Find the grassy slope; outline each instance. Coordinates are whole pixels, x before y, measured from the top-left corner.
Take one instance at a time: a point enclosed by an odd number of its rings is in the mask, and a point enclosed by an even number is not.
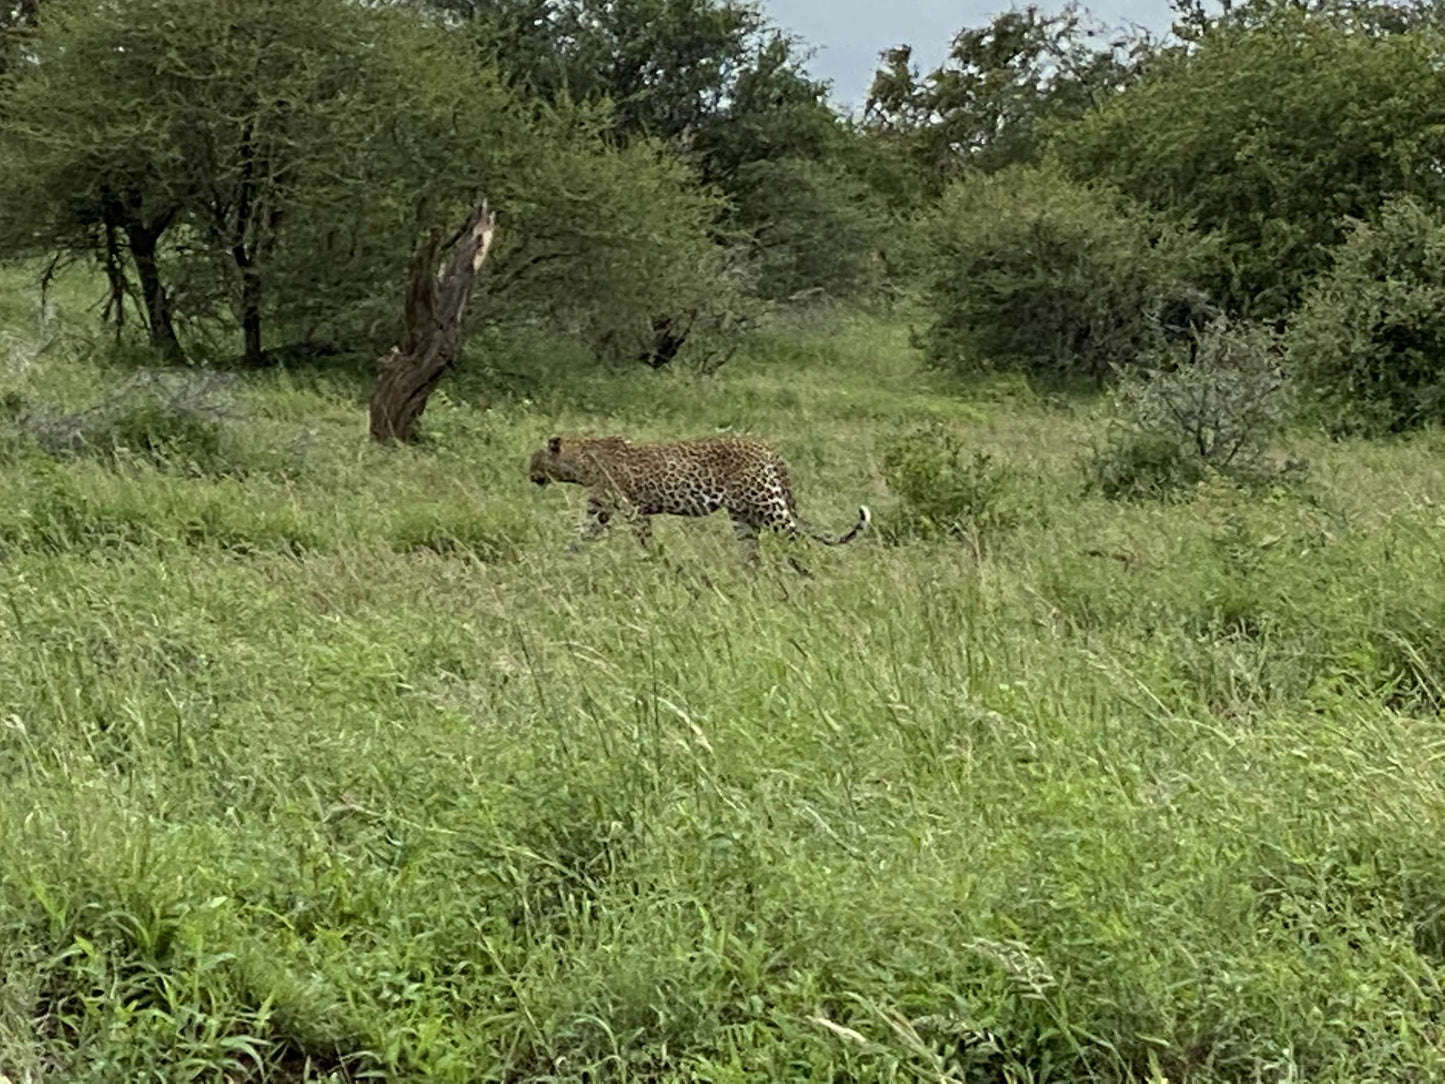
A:
[[[1040,402],[1002,385],[961,388],[919,374],[901,327],[857,321],[766,336],[715,380],[639,371],[608,377],[538,352],[497,362],[530,377],[461,377],[429,416],[438,441],[417,450],[365,446],[362,386],[343,377],[268,375],[245,384],[211,471],[12,455],[0,463],[0,1075],[22,1080],[343,1079],[373,1070],[397,1079],[1423,1080],[1440,1071],[1445,869],[1440,862],[1445,661],[1439,442],[1304,447],[1316,469],[1305,492],[1258,497],[1213,487],[1188,506],[1120,506],[1082,497],[1076,459],[1093,428],[1086,407]],[[526,485],[524,455],[551,430],[585,428],[651,438],[741,427],[781,442],[812,520],[841,527],[864,499],[889,523],[879,448],[928,417],[942,419],[1016,468],[1016,526],[985,547],[873,541],[808,555],[816,580],[740,570],[725,521],[660,523],[662,558],[643,558],[624,534],[568,556],[580,495]],[[29,298],[3,294],[0,387],[39,402],[84,403],[121,374],[86,361],[100,349],[74,330],[36,359]]]

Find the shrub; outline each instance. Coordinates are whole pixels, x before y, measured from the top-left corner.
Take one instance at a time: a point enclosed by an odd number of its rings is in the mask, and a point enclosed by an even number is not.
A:
[[[87,454],[113,458],[134,454],[161,465],[185,466],[211,472],[221,466],[223,458],[221,420],[230,412],[222,376],[210,372],[142,370],[113,389],[99,404],[74,412],[59,412],[45,407],[18,405],[12,414],[11,434],[55,456]]]
[[[1217,238],[1200,263],[1201,281],[1231,314],[1270,319],[1295,309],[1311,280],[1328,268],[1331,250],[1344,239],[1342,216],[1372,216],[1392,193],[1439,194],[1437,163],[1445,149],[1445,127],[1438,122],[1445,83],[1436,30],[1419,29],[1403,33],[1365,33],[1346,25],[1347,13],[1396,9],[1392,4],[1249,4],[1263,25],[1215,28],[1187,52],[1160,55],[1141,81],[1112,97],[1077,123],[1057,126],[1049,150],[1073,179],[1107,182],[1147,207],[1187,220],[1200,234]]]
[[[1408,196],[1387,206],[1378,224],[1357,222],[1337,253],[1333,269],[1313,285],[1288,335],[1289,359],[1334,431],[1397,432],[1445,419],[1445,255],[1445,219]]]
[[[959,182],[945,193],[936,212],[922,223],[924,293],[936,313],[920,344],[932,363],[962,371],[982,367],[1009,368],[1054,378],[1084,375],[1102,382],[1114,368],[1131,366],[1161,340],[1160,313],[1186,291],[1186,274],[1191,257],[1181,234],[1164,226],[1111,191],[1077,185],[1041,168],[1016,168]]]
[[[1196,336],[1192,359],[1169,368],[1132,374],[1114,392],[1114,414],[1104,443],[1086,466],[1090,487],[1110,499],[1173,496],[1195,485],[1213,470],[1237,481],[1255,482],[1280,474],[1267,460],[1268,444],[1282,426],[1290,401],[1290,386],[1278,362],[1276,336],[1265,327],[1244,325],[1230,327],[1221,319]]]
[[[909,537],[978,539],[981,535],[1014,525],[1017,517],[1005,505],[1014,478],[1011,468],[995,463],[990,453],[975,451],[969,456],[961,437],[935,422],[893,441],[884,452],[883,471],[885,479],[901,503],[882,531],[894,541]]]
[[[578,136],[546,162],[533,163],[542,178],[505,237],[499,232],[496,271],[478,283],[477,304],[488,322],[513,327],[541,326],[576,334],[604,359],[631,362],[656,356],[663,322],[684,336],[676,346],[678,362],[713,367],[736,328],[735,318],[749,314],[751,305],[728,261],[729,252],[712,237],[720,205],[715,194],[699,186],[689,168],[650,142],[601,151]]]
[[[1184,443],[1167,433],[1141,431],[1127,421],[1116,421],[1112,423],[1103,445],[1095,449],[1085,465],[1088,489],[1110,499],[1172,498],[1185,492],[1199,483],[1205,477],[1203,464],[1187,455]]]

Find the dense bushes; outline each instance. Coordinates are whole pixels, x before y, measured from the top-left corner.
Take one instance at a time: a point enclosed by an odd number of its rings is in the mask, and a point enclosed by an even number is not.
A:
[[[1076,185],[1049,171],[1020,167],[960,182],[946,191],[936,212],[922,224],[924,291],[937,316],[921,338],[925,353],[934,364],[959,370],[987,367],[1018,369],[1046,377],[1087,376],[1101,382],[1115,366],[1132,366],[1160,341],[1159,313],[1184,290],[1191,250],[1178,235],[1108,190]]]
[[[1314,283],[1290,330],[1289,345],[1290,360],[1321,406],[1330,427],[1336,430],[1397,431],[1445,420],[1445,218],[1411,198],[1392,202],[1377,225],[1359,221],[1337,252],[1333,269]]]
[[[1260,25],[1214,28],[1190,51],[1160,55],[1143,81],[1118,95],[1080,121],[1058,129],[1050,151],[1072,177],[1114,184],[1129,196],[1215,239],[1204,283],[1232,312],[1274,317],[1292,310],[1311,278],[1329,267],[1330,249],[1343,239],[1343,216],[1371,217],[1393,193],[1417,193],[1436,200],[1442,193],[1436,164],[1445,150],[1445,72],[1439,64],[1439,31],[1419,27],[1404,33],[1362,34],[1341,23],[1335,4],[1318,13],[1283,5]]]
[[[842,168],[799,159],[777,159],[749,163],[739,169],[733,185],[746,197],[740,201],[738,224],[748,231],[756,289],[764,298],[785,299],[803,293],[838,299],[865,296],[877,289],[881,273],[878,253],[888,215],[877,195]]]

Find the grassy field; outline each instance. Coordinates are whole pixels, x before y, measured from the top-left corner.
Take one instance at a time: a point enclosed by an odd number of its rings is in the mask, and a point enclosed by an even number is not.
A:
[[[1427,1081],[1445,1072],[1441,977],[1445,977],[1445,726],[1445,486],[1439,433],[1385,445],[1292,438],[1312,471],[1292,488],[1257,493],[1211,482],[1190,503],[1113,503],[1085,495],[1079,459],[1100,430],[1095,402],[1036,395],[1008,380],[964,385],[921,371],[902,322],[840,317],[760,333],[719,376],[601,370],[555,349],[474,342],[471,364],[433,404],[425,446],[380,450],[365,443],[365,374],[306,370],[241,377],[226,386],[220,432],[166,449],[50,455],[8,438],[0,464],[0,1071],[5,1081],[294,1080]],[[833,530],[870,502],[879,530],[851,547],[802,554],[816,578],[799,579],[771,544],[760,576],[742,569],[726,519],[658,521],[659,552],[644,556],[624,532],[570,555],[581,494],[527,484],[524,457],[551,432],[584,429],[646,437],[701,435],[730,427],[776,439],[792,464],[804,514]],[[18,275],[0,290],[0,391],[10,415],[85,407],[130,375],[75,304],[43,328]],[[936,421],[1010,471],[999,520],[975,545],[910,537],[881,473],[887,446]]]

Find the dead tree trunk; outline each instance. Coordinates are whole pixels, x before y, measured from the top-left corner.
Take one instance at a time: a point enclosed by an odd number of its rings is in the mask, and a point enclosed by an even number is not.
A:
[[[425,409],[428,397],[455,360],[460,341],[462,319],[474,282],[488,255],[495,229],[495,216],[484,203],[473,211],[453,243],[451,254],[440,273],[435,269],[442,243],[440,231],[433,231],[413,256],[405,306],[407,336],[403,347],[394,347],[380,363],[381,371],[370,402],[370,435],[374,441],[415,440],[415,423]]]

